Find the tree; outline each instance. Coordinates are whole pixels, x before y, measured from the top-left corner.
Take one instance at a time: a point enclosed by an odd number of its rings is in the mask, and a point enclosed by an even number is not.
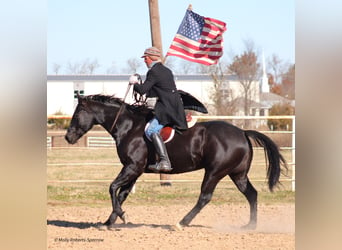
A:
[[[226,107],[225,102],[225,96],[223,90],[224,79],[225,75],[221,63],[217,63],[219,64],[212,66],[207,69],[210,70],[209,74],[213,80],[214,87],[212,92],[211,97],[214,103],[214,107],[217,115],[223,115]]]
[[[272,75],[273,77],[274,84],[280,84],[283,75],[286,71],[288,67],[288,63],[284,63],[279,57],[278,55],[274,54],[273,53],[271,57],[268,61],[267,65],[268,73]]]
[[[267,76],[268,78],[268,83],[270,87],[270,92],[278,95],[281,95],[281,88],[280,84],[276,84],[275,79],[274,81],[274,77],[273,75],[269,73]]]
[[[128,69],[128,73],[131,74],[137,73],[139,68],[143,67],[142,66],[142,62],[136,58],[131,58],[127,60]]]
[[[195,71],[195,67],[198,66],[194,63],[189,61],[183,60],[182,60],[179,65],[180,66],[178,72],[181,74],[185,74],[185,75],[189,74],[193,74]]]
[[[113,74],[117,73],[117,67],[115,62],[112,62],[112,63],[111,67],[106,70],[106,73],[109,74]]]
[[[269,119],[267,123],[269,128],[273,130],[292,130],[292,121],[288,119]],[[272,107],[269,111],[269,115],[271,116],[284,115],[294,115],[294,108],[289,104],[276,104],[272,106]]]
[[[175,68],[176,63],[175,62],[175,57],[170,57],[168,56],[164,58],[164,62],[165,66],[166,66],[171,69],[172,69],[173,72],[177,73],[177,70]]]
[[[81,62],[76,62],[74,63],[68,62],[67,69],[68,72],[66,73],[73,74],[93,74],[96,69],[100,66],[96,58],[92,61],[89,61],[91,60],[87,58]]]
[[[289,99],[295,99],[295,64],[289,66],[288,71],[283,75],[282,80],[282,96],[283,96]]]
[[[251,95],[252,93],[252,84],[255,80],[259,78],[260,70],[260,64],[257,62],[258,60],[256,53],[254,50],[254,45],[250,41],[245,42],[246,47],[246,51],[245,51],[240,55],[235,56],[232,63],[228,66],[229,72],[236,75],[240,84],[241,84],[243,90],[244,106],[244,114],[249,115]]]
[[[218,64],[209,66],[201,65],[197,65],[197,72],[204,74],[208,74],[212,78],[213,82],[213,89],[211,93],[211,98],[213,101],[216,115],[233,115],[235,111],[236,107],[234,106],[235,102],[232,98],[232,91],[229,87],[228,82],[226,78],[227,76],[226,71],[228,63],[221,60]]]
[[[61,65],[56,63],[53,63],[53,67],[52,65],[53,69],[53,72],[57,75],[58,75],[61,67]]]

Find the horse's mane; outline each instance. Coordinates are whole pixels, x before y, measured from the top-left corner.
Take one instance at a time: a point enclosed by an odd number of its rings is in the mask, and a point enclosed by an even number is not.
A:
[[[94,94],[96,95],[91,95],[85,96],[86,100],[98,102],[102,103],[106,105],[113,105],[117,104],[122,105],[126,105],[126,108],[130,111],[136,113],[141,113],[145,114],[150,112],[152,110],[145,105],[146,104],[140,105],[133,105],[125,103],[121,98],[116,97],[113,95],[108,95],[98,94]]]
[[[118,98],[113,95],[108,95],[98,94],[94,94],[96,95],[92,95],[84,96],[85,100],[99,102],[105,104],[122,104],[124,103],[122,99]]]

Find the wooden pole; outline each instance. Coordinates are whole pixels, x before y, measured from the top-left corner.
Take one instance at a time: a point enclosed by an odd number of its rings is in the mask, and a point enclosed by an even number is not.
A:
[[[159,9],[158,0],[149,0],[149,8],[150,22],[151,36],[152,46],[156,47],[161,51],[161,55],[163,55],[162,48],[161,30],[160,25],[160,20]]]
[[[152,46],[153,46],[159,49],[161,53],[161,60],[163,60],[162,40],[161,37],[160,19],[159,10],[158,0],[149,0],[149,6],[150,24],[151,34]],[[161,179],[160,185],[165,186],[171,186],[171,182],[167,181],[170,180],[170,175],[166,174],[160,174],[160,181]]]

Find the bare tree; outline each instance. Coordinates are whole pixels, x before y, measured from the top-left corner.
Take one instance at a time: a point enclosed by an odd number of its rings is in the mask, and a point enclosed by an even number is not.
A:
[[[131,58],[127,60],[128,69],[128,73],[137,73],[138,69],[142,67],[142,62],[136,58]]]
[[[83,64],[85,68],[85,71],[89,74],[93,74],[96,69],[100,67],[100,65],[97,60],[97,59],[92,60],[94,61],[89,61],[89,59],[86,59]]]
[[[96,58],[95,60],[91,61],[87,58],[82,62],[77,62],[73,63],[69,61],[67,66],[67,70],[69,74],[93,74],[96,69],[100,66]]]
[[[280,59],[278,55],[274,54],[273,53],[270,59],[268,59],[267,67],[268,65],[268,73],[272,75],[274,84],[280,84],[281,82],[282,75],[286,72],[289,67],[289,64],[282,61],[284,60]]]
[[[109,74],[113,74],[117,73],[117,67],[115,62],[112,62],[112,63],[111,67],[107,69],[106,73]]]
[[[217,115],[223,115],[225,110],[225,105],[224,101],[225,99],[225,95],[223,91],[223,87],[224,79],[225,75],[221,64],[220,63],[216,65],[208,68],[206,69],[210,71],[211,72],[208,72],[211,77],[213,81],[213,92],[211,93],[211,97],[214,103],[215,110]],[[202,70],[206,70],[204,69],[202,68]]]
[[[244,114],[249,116],[250,103],[252,91],[252,83],[258,79],[260,74],[260,65],[258,62],[257,54],[256,54],[253,43],[250,41],[245,42],[246,50],[240,55],[235,56],[232,63],[228,66],[229,72],[237,76],[238,80],[241,85],[243,90],[244,106]]]
[[[171,70],[177,73],[177,70],[175,68],[175,57],[169,57],[169,56],[165,58],[164,62],[165,66],[166,66],[171,69],[173,69]]]
[[[194,62],[190,62],[190,61],[183,60],[179,65],[180,65],[179,73],[181,74],[185,74],[185,75],[189,74],[193,74],[195,71],[195,66],[196,66]]]
[[[211,93],[211,98],[213,101],[215,110],[217,115],[233,115],[235,111],[235,102],[232,97],[232,91],[229,85],[229,82],[227,78],[227,63],[221,61],[215,65],[207,66],[201,65],[197,67],[198,72],[210,75],[213,81],[213,89]]]
[[[56,63],[53,63],[52,68],[53,66],[53,72],[57,75],[58,75],[61,68],[61,65]]]
[[[80,74],[80,63],[76,62],[77,63],[73,63],[69,61],[67,65],[67,74]]]

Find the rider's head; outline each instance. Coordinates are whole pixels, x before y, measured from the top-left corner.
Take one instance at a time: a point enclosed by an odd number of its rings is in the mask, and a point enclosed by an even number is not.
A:
[[[145,50],[143,56],[140,58],[144,58],[144,60],[147,66],[150,67],[151,63],[155,61],[160,61],[161,59],[161,53],[159,49],[155,47],[150,47]]]

